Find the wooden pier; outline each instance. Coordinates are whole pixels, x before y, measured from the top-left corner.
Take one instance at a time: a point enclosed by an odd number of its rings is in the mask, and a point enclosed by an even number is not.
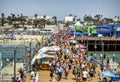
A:
[[[120,51],[119,49],[120,45],[120,38],[114,38],[106,37],[102,38],[94,37],[77,37],[77,39],[76,37],[77,41],[83,44],[87,47],[88,47],[88,51],[103,51],[101,50],[108,51]]]

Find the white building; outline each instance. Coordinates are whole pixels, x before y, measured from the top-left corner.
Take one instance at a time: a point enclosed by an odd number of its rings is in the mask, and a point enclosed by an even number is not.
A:
[[[72,16],[65,16],[64,22],[66,23],[69,22],[73,22],[74,21],[74,17]]]

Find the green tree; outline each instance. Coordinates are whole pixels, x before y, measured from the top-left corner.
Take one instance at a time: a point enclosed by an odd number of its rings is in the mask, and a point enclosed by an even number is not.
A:
[[[93,20],[92,16],[90,15],[87,16],[86,14],[84,17],[84,21],[85,21],[89,22]]]
[[[39,19],[38,22],[40,25],[40,27],[44,28],[46,23],[46,20],[44,19]]]
[[[1,21],[1,25],[4,26],[5,20],[4,13],[1,13],[2,18]]]
[[[37,12],[34,16],[35,17],[34,24],[36,28],[38,24],[37,18],[38,16]]]
[[[54,16],[51,18],[54,19],[55,24],[57,25],[57,18],[58,17]]]

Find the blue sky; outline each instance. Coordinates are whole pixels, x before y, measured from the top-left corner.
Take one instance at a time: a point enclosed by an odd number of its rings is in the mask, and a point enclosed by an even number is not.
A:
[[[64,16],[71,14],[75,15],[79,18],[83,18],[84,14],[89,15],[89,14],[93,16],[96,14],[101,14],[105,17],[114,18],[115,15],[120,16],[120,9],[119,4],[120,6],[120,0],[0,0],[0,13],[4,12],[6,16],[10,15],[12,13],[19,14],[23,13],[25,15],[30,16],[34,16],[35,13],[38,13],[38,15],[44,15],[53,16],[57,16],[59,20],[61,20],[65,17]]]

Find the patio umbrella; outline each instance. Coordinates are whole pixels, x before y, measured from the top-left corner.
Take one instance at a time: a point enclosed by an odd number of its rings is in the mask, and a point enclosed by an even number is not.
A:
[[[35,60],[38,59],[42,59],[48,56],[46,55],[48,54],[41,53],[37,53],[39,54],[36,54],[33,58],[31,62],[31,64],[34,64]]]
[[[53,41],[49,43],[51,44],[49,45],[53,45],[57,43]]]
[[[119,78],[120,77],[116,75],[112,72],[108,71],[104,71],[100,74],[104,74],[103,75],[115,78]]]
[[[38,59],[41,59],[47,57],[47,54],[38,54],[37,58],[38,56]]]
[[[77,41],[73,40],[68,41],[73,44],[77,43]]]
[[[51,46],[49,50],[50,51],[59,51],[61,48],[58,46]]]
[[[55,34],[59,34],[60,32],[60,30],[58,30],[53,33]]]
[[[77,44],[73,47],[76,48],[80,48],[81,49],[86,47],[81,44]]]
[[[38,52],[38,53],[42,52],[43,53],[49,50],[51,48],[49,47],[45,47],[41,48]]]

